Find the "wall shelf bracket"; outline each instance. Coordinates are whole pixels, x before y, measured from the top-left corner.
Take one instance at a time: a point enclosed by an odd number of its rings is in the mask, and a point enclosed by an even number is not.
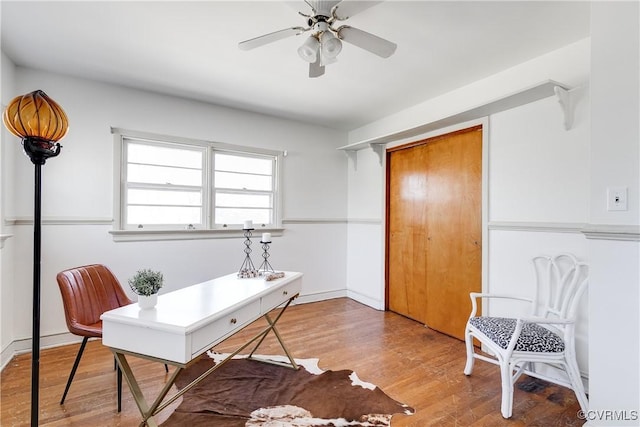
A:
[[[383,158],[385,151],[385,144],[379,143],[369,143],[368,146],[378,155],[379,162],[382,167]],[[358,149],[343,149],[348,158],[351,162],[355,171],[357,169]]]
[[[369,145],[374,152],[378,155],[380,165],[382,166],[383,162],[383,156],[385,152],[385,144],[377,143],[370,143]]]
[[[8,234],[0,234],[0,248],[1,250],[4,246],[4,244],[5,240],[13,236],[14,235]]]
[[[351,162],[353,166],[354,170],[357,170],[357,159],[358,155],[357,150],[344,150],[344,151],[348,158]]]
[[[565,130],[569,130],[572,128],[574,119],[574,101],[571,95],[571,91],[565,89],[559,86],[555,86],[554,91],[557,97],[564,114],[564,124]]]

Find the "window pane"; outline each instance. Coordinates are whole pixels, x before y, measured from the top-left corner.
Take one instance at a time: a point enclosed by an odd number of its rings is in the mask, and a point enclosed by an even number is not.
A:
[[[127,211],[128,224],[150,224],[154,225],[169,224],[201,224],[201,209],[198,207],[170,207],[148,206],[128,206]]]
[[[203,150],[192,150],[134,143],[130,142],[128,145],[128,150],[127,154],[129,163],[136,163],[183,167],[200,169],[202,166]]]
[[[255,226],[262,224],[271,224],[272,222],[271,217],[272,209],[252,209],[230,208],[215,208],[215,224],[242,224],[247,220],[252,220]]]
[[[202,202],[202,196],[201,191],[178,191],[162,190],[140,189],[129,189],[127,195],[129,205],[130,204],[177,205],[184,205],[201,206]]]
[[[170,167],[129,164],[127,172],[129,182],[178,185],[202,186],[202,171],[198,170]]]
[[[256,158],[244,156],[217,153],[215,153],[215,169],[218,171],[225,171],[246,173],[268,175],[273,175],[273,160],[265,158]]]
[[[125,192],[119,194],[121,214],[128,229],[139,224],[171,229],[180,228],[188,224],[199,226],[224,224],[235,226],[242,225],[245,220],[253,220],[257,229],[262,224],[277,224],[279,219],[275,218],[278,195],[275,181],[278,156],[264,152],[257,153],[238,147],[238,151],[218,151],[218,147],[211,143],[185,140],[173,142],[165,140],[155,140],[151,137],[130,137],[123,135],[123,148],[125,155],[117,173],[125,180],[121,183]]]
[[[217,192],[215,198],[215,205],[219,207],[258,207],[271,208],[271,195],[265,194],[245,194],[225,193]]]
[[[251,175],[238,173],[220,172],[215,172],[215,187],[218,188],[241,189],[251,190],[270,191],[272,190],[272,181],[271,176]]]

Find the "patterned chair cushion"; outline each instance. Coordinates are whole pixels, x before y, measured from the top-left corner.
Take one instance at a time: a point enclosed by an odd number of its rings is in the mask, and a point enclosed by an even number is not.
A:
[[[525,323],[521,333],[516,343],[515,351],[544,352],[552,353],[563,352],[565,348],[564,342],[560,336],[553,332],[535,323]],[[517,320],[512,318],[490,317],[475,317],[470,319],[470,323],[494,342],[504,349],[508,347],[509,342],[515,330]]]

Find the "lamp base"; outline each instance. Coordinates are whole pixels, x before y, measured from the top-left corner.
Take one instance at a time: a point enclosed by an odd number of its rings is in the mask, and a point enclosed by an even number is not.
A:
[[[62,147],[59,143],[49,141],[34,137],[27,137],[22,140],[23,149],[34,164],[40,165],[44,165],[47,159],[59,155]]]

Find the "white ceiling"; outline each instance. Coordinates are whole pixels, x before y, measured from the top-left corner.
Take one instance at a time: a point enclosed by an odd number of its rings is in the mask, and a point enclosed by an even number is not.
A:
[[[385,60],[345,42],[336,63],[327,66],[325,75],[315,79],[308,78],[308,64],[299,58],[296,51],[307,35],[293,36],[250,51],[238,50],[238,42],[281,29],[306,25],[306,19],[296,14],[298,10],[308,13],[310,9],[302,0],[293,2],[271,1],[108,1],[35,2],[1,0],[1,49],[18,65],[129,86],[313,123],[339,129],[350,130],[589,36],[590,3],[574,1],[411,1],[359,2],[350,5],[360,10],[345,23],[397,43],[398,47],[394,55]],[[343,10],[350,7],[347,0],[342,4]]]

